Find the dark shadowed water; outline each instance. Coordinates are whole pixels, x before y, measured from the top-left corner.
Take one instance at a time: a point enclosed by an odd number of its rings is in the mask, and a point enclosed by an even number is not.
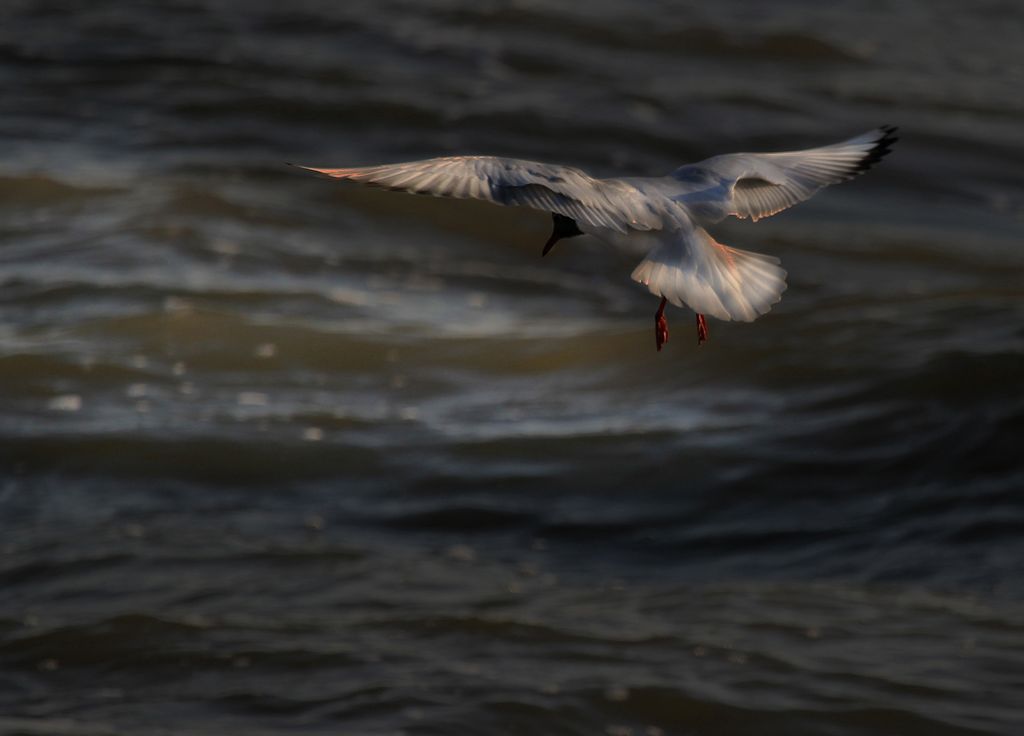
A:
[[[939,736],[1024,733],[1024,9],[1016,2],[434,2],[180,0],[148,3],[2,0],[0,21],[0,733],[41,735],[494,734]],[[660,355],[653,347],[654,298],[627,278],[637,259],[580,237],[539,258],[550,224],[547,214],[361,189],[301,174],[283,161],[335,167],[461,153],[490,153],[571,163],[600,175],[655,175],[715,153],[827,144],[889,122],[903,129],[894,153],[868,175],[765,222],[725,222],[713,232],[724,243],[778,255],[791,276],[783,302],[755,324],[711,323],[711,343],[697,349],[691,314],[671,310],[672,341]]]

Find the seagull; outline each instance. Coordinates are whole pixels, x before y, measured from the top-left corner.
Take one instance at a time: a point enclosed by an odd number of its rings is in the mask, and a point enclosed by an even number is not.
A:
[[[640,249],[647,254],[630,276],[661,300],[655,316],[655,345],[659,352],[669,339],[666,304],[690,308],[696,315],[698,346],[708,340],[707,314],[721,320],[753,321],[780,301],[787,275],[778,258],[731,247],[716,241],[704,228],[731,216],[758,221],[808,199],[821,188],[857,177],[883,158],[897,140],[895,126],[883,126],[837,144],[791,152],[725,154],[682,166],[664,177],[595,178],[575,167],[492,156],[458,156],[353,168],[298,167],[327,176],[388,189],[442,197],[479,199],[506,206],[522,206],[552,213],[553,230],[541,253],[546,256],[559,240],[589,234],[617,247]]]

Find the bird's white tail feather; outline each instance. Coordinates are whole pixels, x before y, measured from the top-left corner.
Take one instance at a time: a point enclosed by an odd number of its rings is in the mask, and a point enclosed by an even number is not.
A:
[[[632,273],[632,278],[648,287],[653,294],[665,297],[676,306],[686,306],[697,312],[725,320],[751,321],[770,310],[771,306],[779,301],[786,286],[786,271],[779,267],[779,258],[737,249],[718,243],[702,228],[665,232],[661,242],[652,249]]]

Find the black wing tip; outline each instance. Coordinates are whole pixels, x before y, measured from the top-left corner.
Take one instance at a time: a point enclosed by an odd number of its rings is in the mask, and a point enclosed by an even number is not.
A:
[[[898,126],[888,125],[884,125],[879,128],[882,133],[882,135],[859,163],[853,173],[855,175],[862,173],[871,168],[892,151],[892,147],[899,139],[897,134],[899,130]]]

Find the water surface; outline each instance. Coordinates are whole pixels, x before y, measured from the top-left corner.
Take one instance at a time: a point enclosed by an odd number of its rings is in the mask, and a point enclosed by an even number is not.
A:
[[[249,2],[64,3],[24,0],[5,4],[0,25],[0,697],[0,732],[14,734],[646,734],[1020,734],[1023,677],[1024,183],[1021,13],[1014,3],[714,3]],[[282,162],[348,166],[467,152],[569,162],[599,175],[654,175],[719,152],[823,145],[888,122],[903,128],[895,152],[870,174],[767,221],[721,223],[718,240],[781,257],[791,284],[782,302],[756,324],[711,323],[711,343],[697,349],[691,314],[670,310],[671,343],[657,355],[651,330],[656,301],[627,278],[637,259],[580,237],[539,258],[550,224],[547,214],[365,190],[301,174]]]

